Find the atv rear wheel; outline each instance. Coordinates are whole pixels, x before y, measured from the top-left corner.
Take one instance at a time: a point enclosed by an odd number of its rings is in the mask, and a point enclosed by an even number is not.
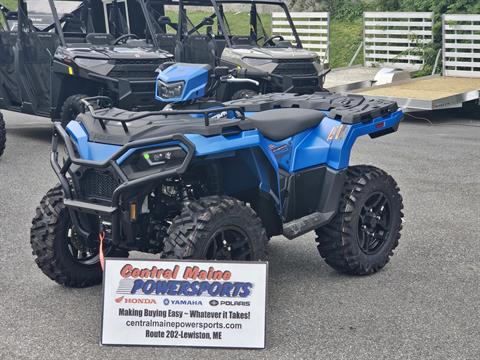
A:
[[[397,247],[402,226],[403,210],[402,198],[395,180],[382,170],[372,166],[359,165],[350,167],[347,171],[347,176],[338,211],[331,223],[317,230],[318,249],[321,255],[330,266],[340,272],[356,275],[365,275],[375,273],[386,265],[393,254],[393,250]]]
[[[83,112],[84,106],[83,102],[81,100],[89,96],[82,94],[77,94],[69,97],[64,101],[61,111],[61,125],[65,128],[71,120],[75,120],[78,115]]]
[[[0,156],[2,156],[4,152],[6,144],[6,129],[4,120],[3,115],[4,114],[0,113]]]
[[[179,215],[175,217],[168,231],[168,236],[164,242],[164,250],[162,257],[166,258],[185,259],[232,260],[254,261],[264,259],[266,255],[266,247],[267,239],[266,232],[262,225],[261,221],[253,210],[235,198],[224,196],[209,196],[187,204]]]
[[[92,249],[85,246],[81,240],[77,238],[68,212],[63,202],[64,196],[61,186],[57,185],[44,196],[36,210],[36,216],[32,219],[31,236],[31,244],[37,265],[51,279],[64,286],[80,288],[100,284],[102,280],[102,272],[100,264],[98,246]],[[105,255],[119,257],[128,257],[128,251],[110,248],[105,249]]]

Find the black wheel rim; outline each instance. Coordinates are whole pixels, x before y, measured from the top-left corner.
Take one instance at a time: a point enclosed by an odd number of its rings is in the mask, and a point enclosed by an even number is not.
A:
[[[75,262],[82,265],[89,266],[99,263],[99,248],[91,248],[83,244],[76,234],[74,228],[70,227],[67,231],[67,247],[70,254]]]
[[[381,192],[375,192],[370,195],[363,205],[360,212],[358,226],[358,242],[362,251],[368,255],[377,253],[386,242],[389,236],[392,223],[391,208],[390,202],[387,196]]]
[[[249,239],[245,232],[239,228],[231,226],[232,227],[224,227],[218,230],[210,237],[207,248],[206,257],[207,260],[238,260],[249,261],[252,257],[252,251]]]

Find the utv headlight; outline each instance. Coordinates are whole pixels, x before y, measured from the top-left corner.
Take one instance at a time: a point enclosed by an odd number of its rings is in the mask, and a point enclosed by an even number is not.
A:
[[[313,62],[317,64],[322,64],[322,58],[321,60],[320,55],[319,57],[318,55],[314,57]]]
[[[244,57],[243,60],[245,63],[251,66],[260,66],[272,63],[272,59],[258,58],[256,58]]]
[[[168,167],[176,166],[177,165],[181,165],[186,156],[186,152],[182,148],[178,146],[169,147],[158,149],[144,151],[142,154],[143,157],[150,166],[165,165]]]
[[[108,64],[108,60],[104,59],[99,59],[79,58],[75,58],[75,63],[79,66],[85,68],[91,68]]]
[[[159,80],[158,79],[157,85],[158,91],[157,89],[157,94],[160,98],[165,99],[169,99],[180,98],[182,95],[184,87],[184,81],[172,83],[164,83],[163,81]]]

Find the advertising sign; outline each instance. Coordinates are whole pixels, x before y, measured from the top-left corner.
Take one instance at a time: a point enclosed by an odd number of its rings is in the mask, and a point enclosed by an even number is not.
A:
[[[267,263],[263,262],[173,261],[106,259],[103,286],[104,293],[103,304],[102,335],[101,344],[106,345],[142,345],[251,348],[265,348],[265,324],[267,269]]]

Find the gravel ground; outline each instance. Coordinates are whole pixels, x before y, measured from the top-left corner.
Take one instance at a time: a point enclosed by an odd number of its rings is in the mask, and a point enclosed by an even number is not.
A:
[[[469,115],[456,112],[429,114],[432,125],[422,120],[405,120],[398,133],[373,140],[362,138],[354,148],[352,162],[377,165],[393,175],[400,187],[404,198],[406,222],[398,251],[384,270],[370,277],[354,277],[339,275],[325,264],[319,256],[311,233],[293,241],[278,237],[270,242],[269,296],[267,320],[267,348],[263,350],[215,350],[211,349],[99,347],[101,315],[101,286],[80,290],[62,288],[45,277],[34,263],[29,243],[29,227],[35,208],[42,196],[56,181],[49,164],[50,127],[47,120],[5,112],[8,133],[7,150],[0,163],[0,359],[230,359],[437,359],[480,359],[480,289],[479,285],[480,231],[480,121],[469,120]]]

